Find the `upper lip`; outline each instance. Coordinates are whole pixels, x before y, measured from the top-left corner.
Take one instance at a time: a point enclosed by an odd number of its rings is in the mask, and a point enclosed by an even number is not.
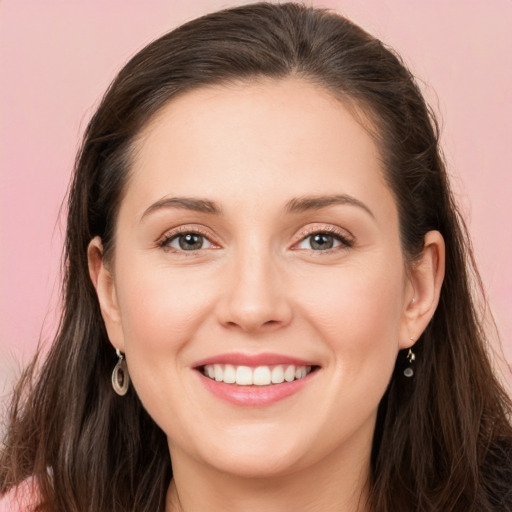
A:
[[[271,353],[252,354],[234,353],[225,353],[203,359],[194,363],[192,367],[196,368],[214,364],[230,364],[236,366],[247,366],[251,367],[268,366],[283,364],[302,366],[318,366],[318,364],[309,360],[283,355]]]

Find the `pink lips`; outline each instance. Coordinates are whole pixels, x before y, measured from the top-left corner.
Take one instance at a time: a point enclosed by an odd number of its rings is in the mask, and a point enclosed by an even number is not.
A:
[[[301,359],[277,354],[267,353],[252,355],[237,353],[226,353],[207,358],[194,363],[193,367],[196,368],[211,364],[230,364],[239,366],[241,365],[253,367],[262,366],[269,366],[281,364],[291,364],[299,366],[315,366],[317,363]]]
[[[243,386],[216,381],[204,375],[201,370],[205,365],[222,364],[230,364],[236,366],[247,366],[251,367],[280,365],[317,366],[314,362],[282,355],[268,353],[252,355],[237,353],[227,353],[218,355],[198,361],[192,366],[197,370],[197,374],[205,388],[218,398],[235,405],[242,406],[261,406],[270,405],[297,393],[313,379],[317,372],[310,373],[305,377],[298,380],[265,386],[259,386],[253,385]]]

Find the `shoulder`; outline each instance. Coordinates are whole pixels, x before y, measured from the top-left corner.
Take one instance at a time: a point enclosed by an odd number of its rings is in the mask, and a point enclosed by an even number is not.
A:
[[[14,488],[4,495],[0,497],[0,512],[28,512],[34,509],[37,504],[38,493],[36,487],[32,481],[28,480]]]

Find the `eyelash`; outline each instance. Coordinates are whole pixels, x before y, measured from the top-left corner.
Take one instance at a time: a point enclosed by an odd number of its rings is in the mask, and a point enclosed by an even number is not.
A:
[[[341,244],[340,246],[322,250],[317,250],[309,249],[313,252],[327,254],[337,250],[342,250],[352,248],[354,245],[354,240],[348,237],[345,231],[343,231],[331,226],[325,226],[321,227],[315,226],[300,233],[300,240],[293,245],[296,246],[314,235],[326,235],[331,236]],[[297,250],[302,250],[298,248]]]
[[[293,245],[295,247],[309,238],[315,235],[326,235],[331,236],[340,242],[341,246],[320,250],[308,249],[313,252],[318,253],[330,253],[337,250],[342,250],[354,247],[354,241],[347,237],[345,233],[336,228],[327,226],[319,227],[315,226],[300,233],[300,240]],[[179,237],[187,234],[200,236],[207,240],[212,245],[217,245],[209,239],[211,235],[202,230],[195,227],[181,226],[165,234],[157,243],[158,247],[168,251],[173,251],[177,253],[183,253],[194,254],[204,249],[188,250],[181,250],[171,247],[169,244]],[[301,250],[297,248],[296,250]]]
[[[178,253],[183,253],[194,254],[203,249],[191,250],[187,251],[174,248],[169,245],[170,243],[181,236],[190,234],[191,235],[197,235],[202,237],[206,240],[211,244],[215,246],[215,244],[211,240],[211,235],[202,230],[195,227],[192,228],[188,226],[182,226],[164,234],[161,239],[157,242],[157,246],[162,249],[168,251],[172,251]]]

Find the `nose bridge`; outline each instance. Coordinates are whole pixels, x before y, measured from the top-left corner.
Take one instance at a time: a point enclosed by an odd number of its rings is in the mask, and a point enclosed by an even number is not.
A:
[[[224,325],[232,327],[236,326],[245,331],[251,331],[274,328],[285,325],[290,321],[292,315],[291,306],[287,297],[283,281],[282,269],[274,252],[268,243],[264,242],[260,239],[253,238],[251,241],[237,248],[234,252],[231,264],[231,285],[225,290],[224,303],[221,308],[221,321]]]

